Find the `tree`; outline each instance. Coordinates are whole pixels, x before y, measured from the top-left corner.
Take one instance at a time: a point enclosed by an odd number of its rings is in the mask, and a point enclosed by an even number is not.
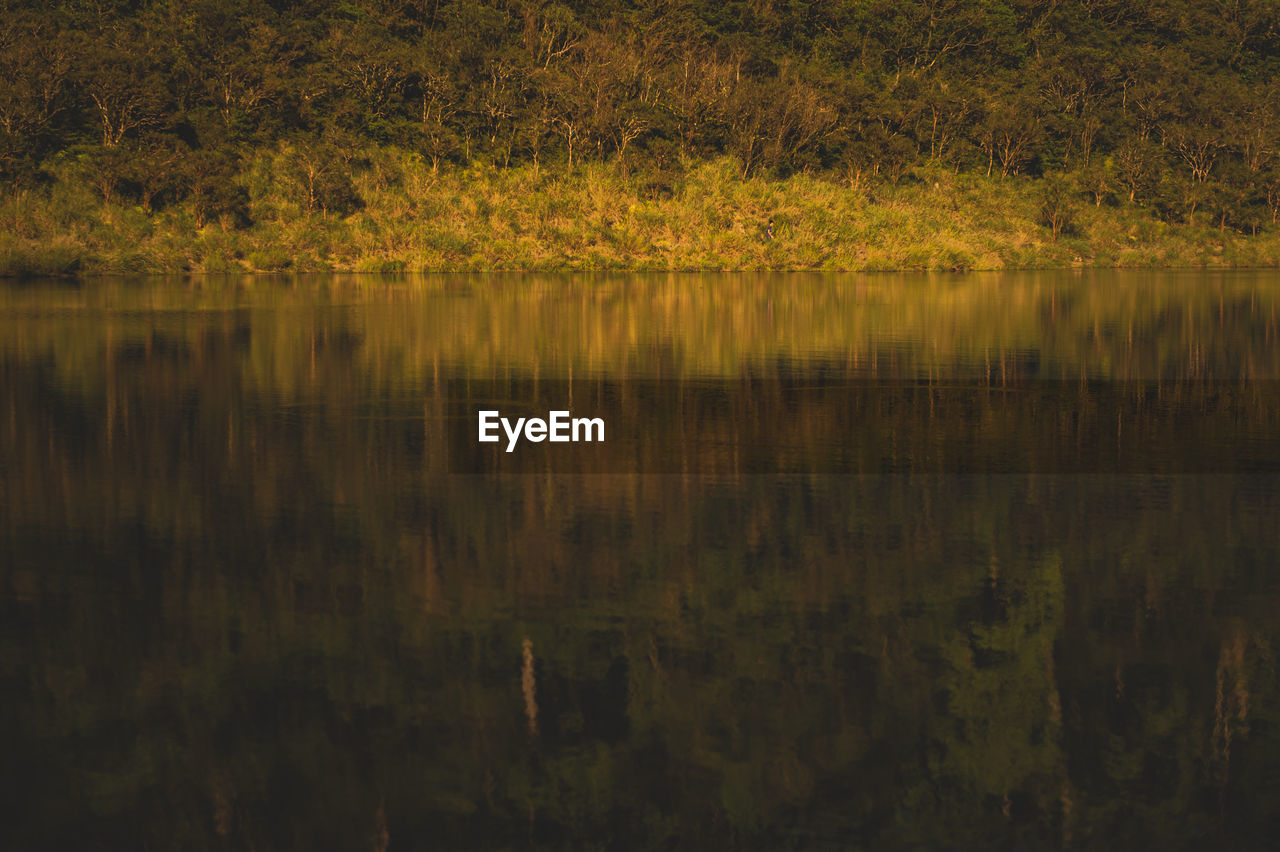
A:
[[[1033,73],[1038,79],[1038,90],[1046,105],[1049,114],[1053,116],[1067,142],[1066,159],[1077,158],[1082,166],[1088,166],[1099,134],[1103,130],[1105,105],[1116,89],[1115,73],[1105,56],[1095,51],[1074,47],[1063,47],[1037,59]]]
[[[1015,15],[1007,3],[976,0],[924,0],[912,3],[899,3],[888,0],[877,0],[872,6],[868,18],[882,47],[884,59],[889,67],[899,69],[929,70],[949,62],[959,62],[962,57],[1003,57],[1019,49]]]
[[[1123,140],[1113,155],[1117,177],[1127,192],[1128,200],[1133,204],[1139,195],[1152,192],[1159,181],[1161,157],[1160,149],[1148,140],[1139,135],[1130,135]]]
[[[336,70],[334,100],[329,109],[338,124],[382,143],[403,136],[402,129],[407,119],[403,95],[411,79],[414,61],[410,49],[385,28],[361,22],[348,27],[334,27],[322,48],[326,54],[324,64]]]
[[[1081,172],[1081,183],[1093,198],[1096,206],[1101,206],[1104,200],[1111,196],[1117,184],[1116,170],[1113,158],[1109,158],[1101,164],[1096,162],[1084,168]]]
[[[729,149],[741,160],[744,177],[760,168],[796,167],[806,156],[810,156],[835,128],[838,114],[836,109],[816,87],[785,70],[775,80],[744,83],[735,88],[730,110]]]
[[[1164,146],[1174,153],[1187,167],[1193,180],[1199,183],[1205,183],[1209,178],[1220,153],[1226,144],[1225,136],[1217,129],[1199,124],[1176,122],[1162,127],[1162,139]]]
[[[672,119],[682,155],[688,157],[713,140],[725,123],[727,105],[740,75],[732,64],[718,60],[711,51],[700,51],[692,47],[686,49],[681,57],[667,69],[664,82],[666,110]]]
[[[224,230],[234,226],[246,226],[249,222],[248,193],[237,181],[238,165],[234,156],[221,151],[198,148],[183,158],[182,167],[189,186],[188,196],[197,226],[201,228],[215,219],[220,221]]]
[[[1041,136],[1042,126],[1035,104],[1031,99],[1014,93],[1005,94],[998,91],[988,95],[984,119],[979,126],[980,146],[987,155],[987,175],[992,173],[995,163],[999,162],[1001,179],[1020,172],[1032,158],[1035,144]]]
[[[411,73],[406,90],[406,100],[412,107],[413,116],[416,120],[415,138],[408,143],[408,147],[419,150],[431,161],[433,173],[437,171],[442,160],[454,156],[459,149],[459,139],[453,124],[454,117],[461,107],[463,99],[457,88],[456,80],[440,60],[434,43],[428,43],[425,49],[414,55]]]
[[[1231,222],[1243,227],[1249,217],[1249,211],[1257,198],[1258,186],[1256,179],[1256,174],[1239,162],[1231,161],[1221,170],[1217,180],[1212,183],[1208,199],[1214,211],[1220,232]]]
[[[327,139],[310,138],[301,140],[284,152],[292,181],[308,214],[319,212],[326,217],[331,213],[340,216],[348,215],[360,207],[362,203],[343,164],[341,152],[335,144]]]
[[[15,13],[0,20],[0,176],[18,185],[20,176],[31,175],[55,128],[55,124],[70,105],[69,86],[73,57],[72,51],[51,23],[28,14]]]
[[[119,198],[122,185],[128,178],[130,165],[130,154],[127,149],[119,147],[100,147],[84,150],[78,158],[90,183],[107,206],[114,204]]]
[[[545,69],[554,61],[563,58],[577,47],[586,33],[586,29],[571,9],[562,4],[553,2],[535,2],[527,5],[522,11],[525,48],[532,54],[534,63]]]
[[[181,179],[184,175],[184,165],[190,156],[190,148],[183,143],[171,137],[161,136],[148,136],[127,146],[125,172],[129,181],[137,187],[139,199],[144,212],[151,213],[158,199],[178,196],[181,192]]]
[[[1043,178],[1041,188],[1040,211],[1042,222],[1051,229],[1052,237],[1055,243],[1061,234],[1072,227],[1078,189],[1077,183],[1071,175],[1063,173],[1051,173]]]
[[[950,78],[942,75],[931,75],[924,84],[922,115],[921,116],[928,142],[928,155],[931,160],[944,161],[957,141],[971,131],[972,124],[979,111],[980,95],[974,88],[971,80]]]
[[[169,87],[162,73],[163,62],[146,33],[136,25],[111,29],[91,35],[80,46],[81,60],[77,75],[78,85],[86,94],[100,125],[102,146],[109,149],[119,146],[127,136],[162,123],[166,117]]]
[[[1280,222],[1280,168],[1273,166],[1263,173],[1262,182],[1266,203],[1270,213],[1270,221],[1273,225]]]

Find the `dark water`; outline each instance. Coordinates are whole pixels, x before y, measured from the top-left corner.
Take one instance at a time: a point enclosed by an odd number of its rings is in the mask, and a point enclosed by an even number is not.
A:
[[[717,276],[261,280],[13,285],[0,289],[0,824],[11,849],[992,848],[1261,848],[1280,832],[1280,415],[1280,278],[1272,272],[937,277]],[[605,444],[497,455],[470,444],[476,403],[534,412],[556,404],[609,412]]]

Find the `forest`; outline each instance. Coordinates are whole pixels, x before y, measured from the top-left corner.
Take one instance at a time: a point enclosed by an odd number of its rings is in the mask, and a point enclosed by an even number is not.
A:
[[[841,2],[541,2],[537,0],[366,0],[286,2],[204,0],[4,0],[0,5],[0,175],[7,186],[0,267],[19,272],[22,253],[40,246],[57,272],[97,259],[118,270],[230,268],[823,268],[1020,266],[1081,262],[1110,265],[1267,263],[1269,255],[1229,257],[1240,237],[1274,234],[1280,212],[1280,4],[1271,0],[845,0]],[[949,252],[841,254],[837,246],[894,231],[889,220],[842,232],[838,223],[807,230],[819,209],[839,209],[841,221],[875,207],[892,219],[895,205],[1009,212],[1019,222],[976,221],[969,230],[993,238],[985,247],[959,223]],[[1159,246],[1171,228],[1209,249],[1182,255]],[[110,233],[149,247],[141,255],[110,245]],[[948,227],[938,221],[905,241],[918,244]],[[1130,244],[1102,245],[1118,221]],[[406,218],[436,228],[396,230]],[[779,216],[776,247],[764,224]],[[697,249],[678,251],[681,239],[703,240]],[[305,244],[319,232],[331,245]]]

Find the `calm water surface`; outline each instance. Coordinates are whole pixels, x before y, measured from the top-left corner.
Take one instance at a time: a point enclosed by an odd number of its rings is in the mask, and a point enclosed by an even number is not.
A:
[[[1280,832],[1280,393],[1280,276],[1182,272],[880,277],[786,275],[139,281],[0,287],[0,780],[0,820],[11,849],[1022,848],[1259,848]],[[603,446],[506,458],[476,450],[467,406],[494,401],[520,411],[560,405],[608,410],[610,437]]]

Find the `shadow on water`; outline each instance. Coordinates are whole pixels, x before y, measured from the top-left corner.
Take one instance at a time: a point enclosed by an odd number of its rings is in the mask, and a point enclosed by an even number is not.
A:
[[[1280,627],[1280,478],[1273,473],[1278,286],[1264,275],[1177,273],[892,278],[796,276],[101,282],[80,287],[0,289],[0,721],[8,735],[0,813],[15,848],[793,848],[1262,847],[1276,831],[1280,757],[1275,649]],[[478,398],[607,407],[616,439],[570,456],[488,464],[449,431],[461,382]],[[1080,455],[1090,435],[1110,448]]]

